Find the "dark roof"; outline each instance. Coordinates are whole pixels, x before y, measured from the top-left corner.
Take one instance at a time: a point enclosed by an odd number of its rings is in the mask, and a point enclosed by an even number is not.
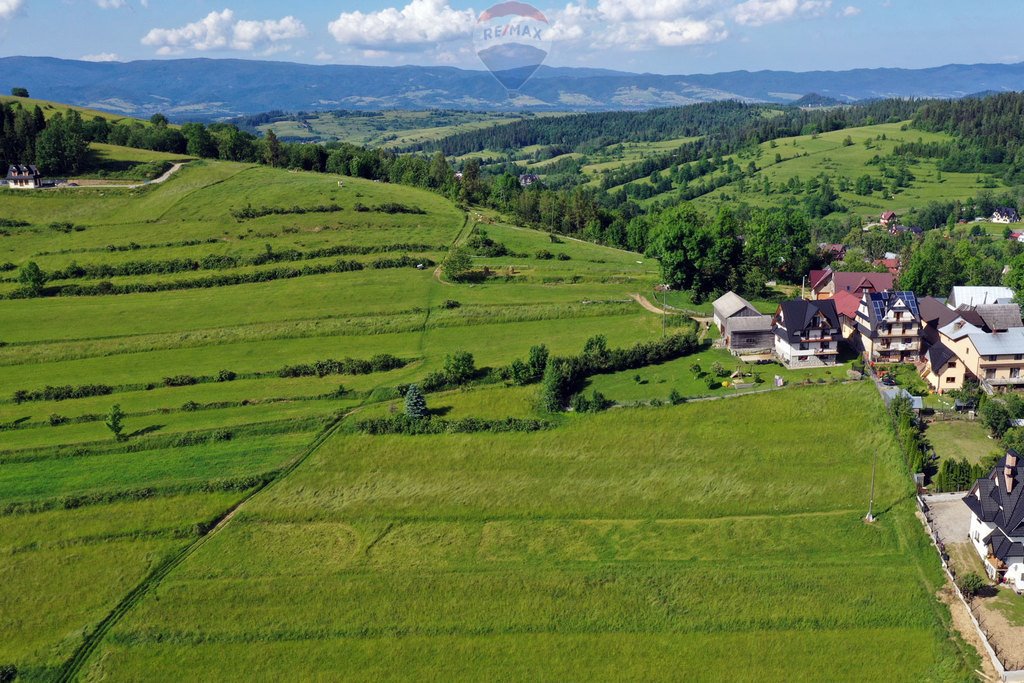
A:
[[[993,215],[1001,214],[1001,215],[1009,217],[1012,220],[1019,220],[1019,215],[1017,209],[1010,207],[999,207],[995,209]]]
[[[1005,560],[1021,550],[1020,542],[1011,540],[1024,536],[1024,484],[1020,476],[1024,459],[1010,448],[1007,455],[999,461],[987,477],[978,480],[964,500],[965,504],[983,521],[994,524],[998,529],[985,541],[992,545],[995,556]],[[1009,468],[1014,484],[1011,491],[1007,492],[1005,471],[1009,454],[1017,457],[1017,465]]]
[[[918,303],[921,319],[924,322],[937,328],[941,328],[950,323],[957,318],[959,314],[931,295],[918,299]]]
[[[928,358],[930,367],[936,371],[943,367],[947,362],[956,357],[955,353],[943,344],[939,343],[931,346],[928,352]]]
[[[912,291],[886,291],[884,292],[870,292],[866,295],[867,299],[866,316],[858,311],[858,320],[866,324],[871,332],[875,332],[890,310],[898,306],[905,308],[915,321],[919,321],[921,317],[916,296]]]
[[[976,306],[974,312],[980,317],[988,331],[994,332],[1005,331],[1013,328],[1024,327],[1021,315],[1021,307],[1017,304],[989,304]]]
[[[828,325],[828,329],[839,329],[838,313],[834,301],[830,299],[818,300],[795,299],[781,303],[774,319],[775,325],[774,330],[776,335],[785,338],[791,343],[797,343],[801,340],[800,333],[819,328],[812,327],[812,322],[815,315],[821,313]]]
[[[916,235],[922,235],[924,231],[921,227],[915,226],[896,225],[890,228],[891,233],[912,233]]]
[[[22,177],[31,177],[40,175],[36,165],[28,165],[12,164],[9,167],[7,178]]]

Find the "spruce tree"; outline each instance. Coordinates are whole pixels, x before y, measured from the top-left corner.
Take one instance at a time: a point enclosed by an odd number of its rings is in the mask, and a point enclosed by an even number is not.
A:
[[[428,409],[424,395],[418,386],[413,383],[408,389],[405,395],[405,413],[410,419],[419,420],[426,418]]]

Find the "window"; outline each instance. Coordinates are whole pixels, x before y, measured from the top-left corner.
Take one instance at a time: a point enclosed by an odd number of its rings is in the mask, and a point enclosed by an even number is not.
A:
[[[994,379],[995,377],[995,370],[993,369],[988,369],[985,373],[985,379]]]
[[[947,384],[951,384],[955,383],[956,378],[952,376],[950,376],[946,378],[946,382]]]
[[[948,364],[949,369],[956,369],[957,365],[956,361],[950,361]]]
[[[989,355],[987,358],[988,361],[993,362],[998,360],[998,356],[996,355]]]
[[[826,350],[830,349],[830,344],[829,342],[825,342],[821,344],[821,348],[824,350]]]
[[[1015,379],[1019,378],[1020,376],[1020,368],[1011,368],[1010,371],[1010,378]]]
[[[1023,357],[1022,354],[1016,354],[1013,359],[1018,361],[1024,359],[1024,355]]]

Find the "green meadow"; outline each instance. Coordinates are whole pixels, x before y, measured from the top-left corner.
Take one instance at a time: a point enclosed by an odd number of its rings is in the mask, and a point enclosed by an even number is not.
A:
[[[872,387],[845,383],[845,368],[796,374],[769,366],[757,372],[784,374],[786,389],[731,401],[655,407],[673,388],[689,398],[730,396],[737,390],[698,383],[691,366],[737,363],[705,343],[690,357],[589,379],[585,390],[602,392],[620,406],[600,414],[545,414],[538,406],[538,385],[514,386],[491,373],[464,387],[427,393],[428,408],[438,418],[541,419],[540,432],[368,436],[356,424],[403,411],[398,386],[421,381],[459,350],[472,353],[477,369],[503,368],[543,343],[557,356],[578,355],[588,339],[602,334],[613,349],[662,338],[664,321],[630,298],[653,290],[659,265],[645,256],[519,228],[421,190],[355,179],[214,161],[190,161],[165,183],[132,189],[82,188],[30,193],[0,190],[0,217],[29,224],[0,229],[0,308],[0,666],[14,666],[23,681],[252,678],[389,680],[574,679],[964,680],[976,657],[949,633],[947,611],[933,598],[943,575],[912,514],[907,483]],[[476,228],[507,248],[508,256],[472,258],[490,277],[474,284],[452,284],[434,265]],[[289,374],[285,367],[331,359],[366,359],[390,353],[402,367],[358,374]],[[53,277],[41,298],[15,298],[18,270],[32,261]],[[883,455],[878,487],[879,524],[863,525],[872,453]],[[100,146],[110,163],[146,164],[177,160]],[[358,262],[361,269],[317,274],[301,268],[341,260]],[[115,403],[123,410],[123,439],[116,439],[104,420]],[[375,259],[404,257],[419,265],[373,268]],[[92,296],[56,295],[68,284],[91,286]],[[254,281],[277,267],[297,269],[289,278]],[[673,314],[668,331],[690,329],[685,317]],[[206,264],[200,269],[169,267],[185,258]],[[376,210],[397,202],[412,212]],[[183,288],[135,292],[157,284]]]

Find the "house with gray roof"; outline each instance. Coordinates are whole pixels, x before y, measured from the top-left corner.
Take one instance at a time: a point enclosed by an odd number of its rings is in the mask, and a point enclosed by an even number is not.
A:
[[[964,500],[972,515],[969,531],[970,539],[982,560],[989,575],[994,580],[1006,583],[1019,592],[1024,591],[1024,484],[1020,477],[1020,456],[1014,449],[1009,449],[1006,454],[996,465],[988,476],[977,481]]]
[[[972,308],[982,305],[1005,303],[1013,303],[1014,291],[1008,287],[996,286],[954,286],[947,300],[947,306],[955,309],[961,306],[966,306]]]
[[[762,315],[751,303],[734,292],[729,291],[712,303],[714,324],[724,333],[726,320],[735,317],[751,317]]]

